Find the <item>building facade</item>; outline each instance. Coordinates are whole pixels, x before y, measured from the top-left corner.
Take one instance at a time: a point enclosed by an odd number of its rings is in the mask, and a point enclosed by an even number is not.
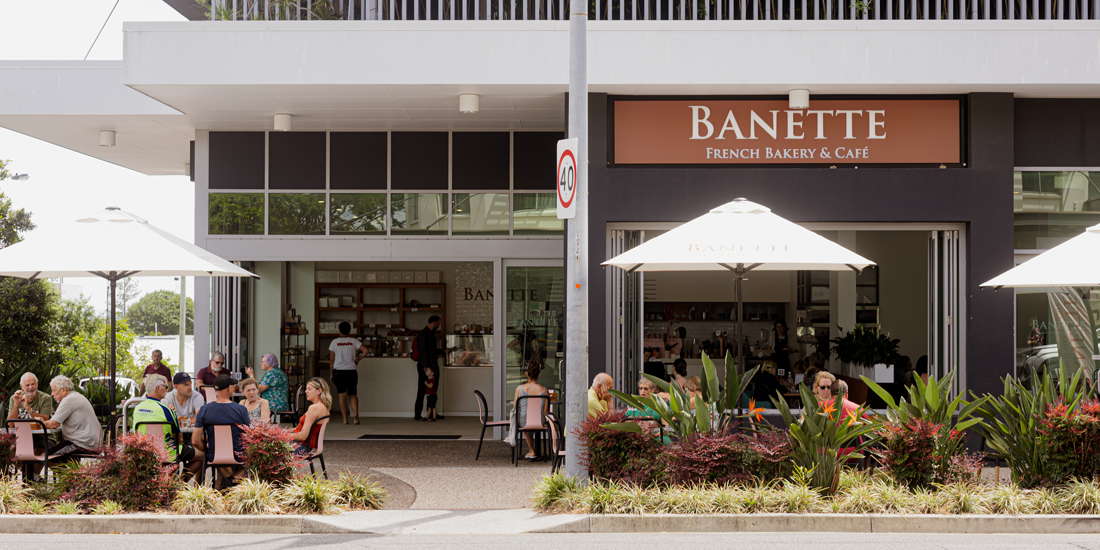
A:
[[[939,375],[953,373],[957,391],[995,391],[1022,367],[1060,361],[1094,372],[1099,305],[1090,289],[1054,289],[1028,294],[978,289],[981,283],[1100,221],[1099,153],[1100,83],[1096,6],[1085,2],[974,2],[893,0],[862,10],[832,2],[623,1],[593,3],[589,31],[589,194],[590,372],[611,372],[622,389],[633,386],[645,355],[686,358],[689,371],[699,370],[701,353],[743,344],[757,362],[771,355],[767,342],[777,320],[790,326],[797,360],[827,348],[827,340],[859,324],[900,338],[901,353]],[[292,376],[328,375],[328,346],[345,320],[372,353],[359,367],[362,415],[411,416],[417,374],[409,355],[412,335],[434,315],[442,317],[439,346],[458,348],[442,362],[442,407],[447,414],[478,415],[477,389],[496,418],[504,416],[527,363],[543,364],[542,384],[562,389],[564,257],[563,225],[554,212],[555,144],[567,133],[568,33],[561,2],[315,1],[327,11],[281,13],[265,2],[215,2],[214,16],[185,2],[169,1],[192,22],[126,24],[122,62],[4,62],[0,66],[0,126],[153,175],[189,173],[195,182],[195,244],[256,272],[258,280],[196,283],[196,350],[227,351],[233,369],[256,364],[263,353],[278,353]],[[768,273],[746,281],[747,342],[731,342],[733,290],[729,278],[710,274],[626,274],[598,264],[738,196],[754,201],[877,262],[865,273]],[[115,147],[99,147],[99,134],[114,131]],[[854,375],[863,372],[832,359],[835,369]],[[791,90],[808,90],[808,105],[800,105]]]

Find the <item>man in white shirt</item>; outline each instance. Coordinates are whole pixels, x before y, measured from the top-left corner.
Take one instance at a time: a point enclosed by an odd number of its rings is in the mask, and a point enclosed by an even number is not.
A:
[[[351,325],[346,321],[339,324],[340,337],[334,340],[329,346],[330,358],[331,379],[337,390],[344,424],[348,424],[349,397],[354,424],[359,424],[357,388],[358,382],[357,363],[368,353],[368,348],[357,339],[350,337]]]

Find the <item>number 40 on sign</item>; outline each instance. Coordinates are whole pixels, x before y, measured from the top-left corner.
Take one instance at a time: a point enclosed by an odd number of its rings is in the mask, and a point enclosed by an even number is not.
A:
[[[558,141],[557,146],[557,182],[556,186],[557,204],[557,218],[562,219],[575,219],[576,206],[577,174],[577,160],[578,138],[572,138]]]

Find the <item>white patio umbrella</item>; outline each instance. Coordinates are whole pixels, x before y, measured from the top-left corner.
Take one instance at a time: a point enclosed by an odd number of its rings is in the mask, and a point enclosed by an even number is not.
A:
[[[147,220],[114,207],[109,208],[49,233],[33,233],[20,242],[0,250],[0,275],[30,279],[98,276],[110,281],[111,311],[110,407],[115,406],[116,348],[115,332],[116,318],[115,289],[119,279],[136,276],[212,276],[257,277],[251,273],[211,253],[151,225]]]
[[[833,271],[859,271],[874,263],[830,240],[772,213],[770,209],[742,198],[738,198],[614,258],[602,264],[615,266],[629,271],[729,271],[733,273],[738,309],[737,336],[738,368],[744,371],[741,344],[743,337],[742,286],[745,273],[752,271],[781,271],[804,270]],[[731,409],[737,396],[727,395],[728,405]],[[731,373],[727,372],[726,388],[730,387],[729,378]]]
[[[1089,228],[1081,234],[982,284],[981,287],[992,287],[996,290],[1003,287],[1059,287],[1082,286],[1100,286],[1100,224]]]

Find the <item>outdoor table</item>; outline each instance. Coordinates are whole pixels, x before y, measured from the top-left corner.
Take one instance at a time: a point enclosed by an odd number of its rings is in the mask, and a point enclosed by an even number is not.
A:
[[[36,429],[32,430],[32,434],[36,435],[49,434],[59,433],[61,431],[60,428],[49,428],[47,429]],[[10,428],[0,428],[0,433],[14,433],[14,429]]]

